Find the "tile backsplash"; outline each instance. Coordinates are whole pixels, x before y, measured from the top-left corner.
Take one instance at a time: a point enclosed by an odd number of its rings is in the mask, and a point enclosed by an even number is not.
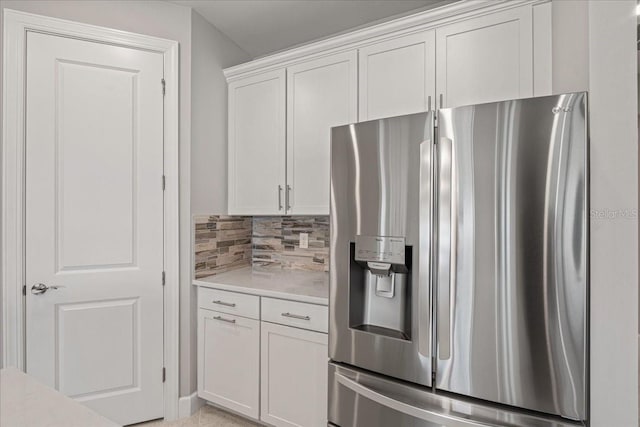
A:
[[[329,216],[293,216],[289,217],[253,217],[252,258],[253,266],[301,270],[320,271],[328,271],[329,265]],[[308,248],[300,248],[300,233],[308,233]]]
[[[328,271],[329,253],[329,216],[256,217],[235,217],[216,215],[194,216],[195,238],[194,242],[195,260],[195,279],[200,278],[251,265],[271,269],[289,269],[315,271]],[[308,248],[300,248],[300,233],[308,233]]]
[[[251,265],[251,247],[252,217],[233,217],[217,215],[194,216],[195,237],[194,241],[195,261],[195,279],[200,278]]]

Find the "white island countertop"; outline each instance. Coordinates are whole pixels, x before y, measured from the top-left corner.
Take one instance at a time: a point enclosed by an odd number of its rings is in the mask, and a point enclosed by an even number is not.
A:
[[[314,272],[294,270],[275,270],[246,267],[216,275],[198,279],[193,281],[193,285],[261,296],[278,298],[323,305],[328,305],[329,281],[328,272]]]
[[[0,369],[0,426],[5,427],[116,427],[119,426],[83,405],[40,383],[33,378],[14,368]]]

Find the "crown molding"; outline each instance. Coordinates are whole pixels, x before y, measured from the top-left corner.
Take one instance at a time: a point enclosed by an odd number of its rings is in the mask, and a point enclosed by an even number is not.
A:
[[[222,70],[228,82],[255,74],[289,66],[301,61],[362,47],[369,44],[434,28],[456,21],[462,21],[468,18],[530,4],[546,3],[552,0],[462,0],[457,2],[353,31],[279,52]]]
[[[98,40],[104,43],[158,52],[164,52],[170,49],[178,49],[178,42],[153,36],[149,36],[95,25],[21,11],[10,9],[4,9],[5,22],[10,23],[28,31],[56,34],[63,31],[65,36],[85,40]]]

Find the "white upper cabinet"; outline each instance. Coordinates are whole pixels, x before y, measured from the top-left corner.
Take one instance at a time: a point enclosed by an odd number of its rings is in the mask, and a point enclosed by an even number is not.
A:
[[[465,20],[437,28],[436,35],[437,93],[443,97],[443,106],[438,103],[438,107],[450,107],[533,96],[533,58],[532,5],[514,8]]]
[[[310,214],[329,215],[330,138],[330,127],[357,122],[357,62],[355,50],[325,57],[295,65],[287,69],[287,186],[286,203],[287,214],[305,215]]]
[[[285,70],[281,69],[233,81],[229,85],[228,164],[228,193],[229,214],[258,214],[271,215],[284,214],[285,156],[286,143],[285,138]]]
[[[329,214],[330,128],[340,125],[443,108],[552,94],[552,2],[535,0],[519,2],[490,2],[478,9],[474,2],[459,2],[409,17],[286,51],[225,70],[229,82],[229,215],[325,215]],[[450,15],[444,8],[455,10],[459,15]]]
[[[401,37],[363,47],[359,51],[359,120],[363,121],[424,111],[428,110],[430,100],[435,102],[435,30],[430,30],[415,34]]]

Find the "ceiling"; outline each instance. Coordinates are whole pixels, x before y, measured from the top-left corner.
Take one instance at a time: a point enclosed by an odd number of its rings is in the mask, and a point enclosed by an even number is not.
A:
[[[297,45],[320,39],[358,27],[426,9],[452,1],[432,0],[175,0],[171,2],[191,7],[231,39],[241,48],[254,58],[262,56]]]

